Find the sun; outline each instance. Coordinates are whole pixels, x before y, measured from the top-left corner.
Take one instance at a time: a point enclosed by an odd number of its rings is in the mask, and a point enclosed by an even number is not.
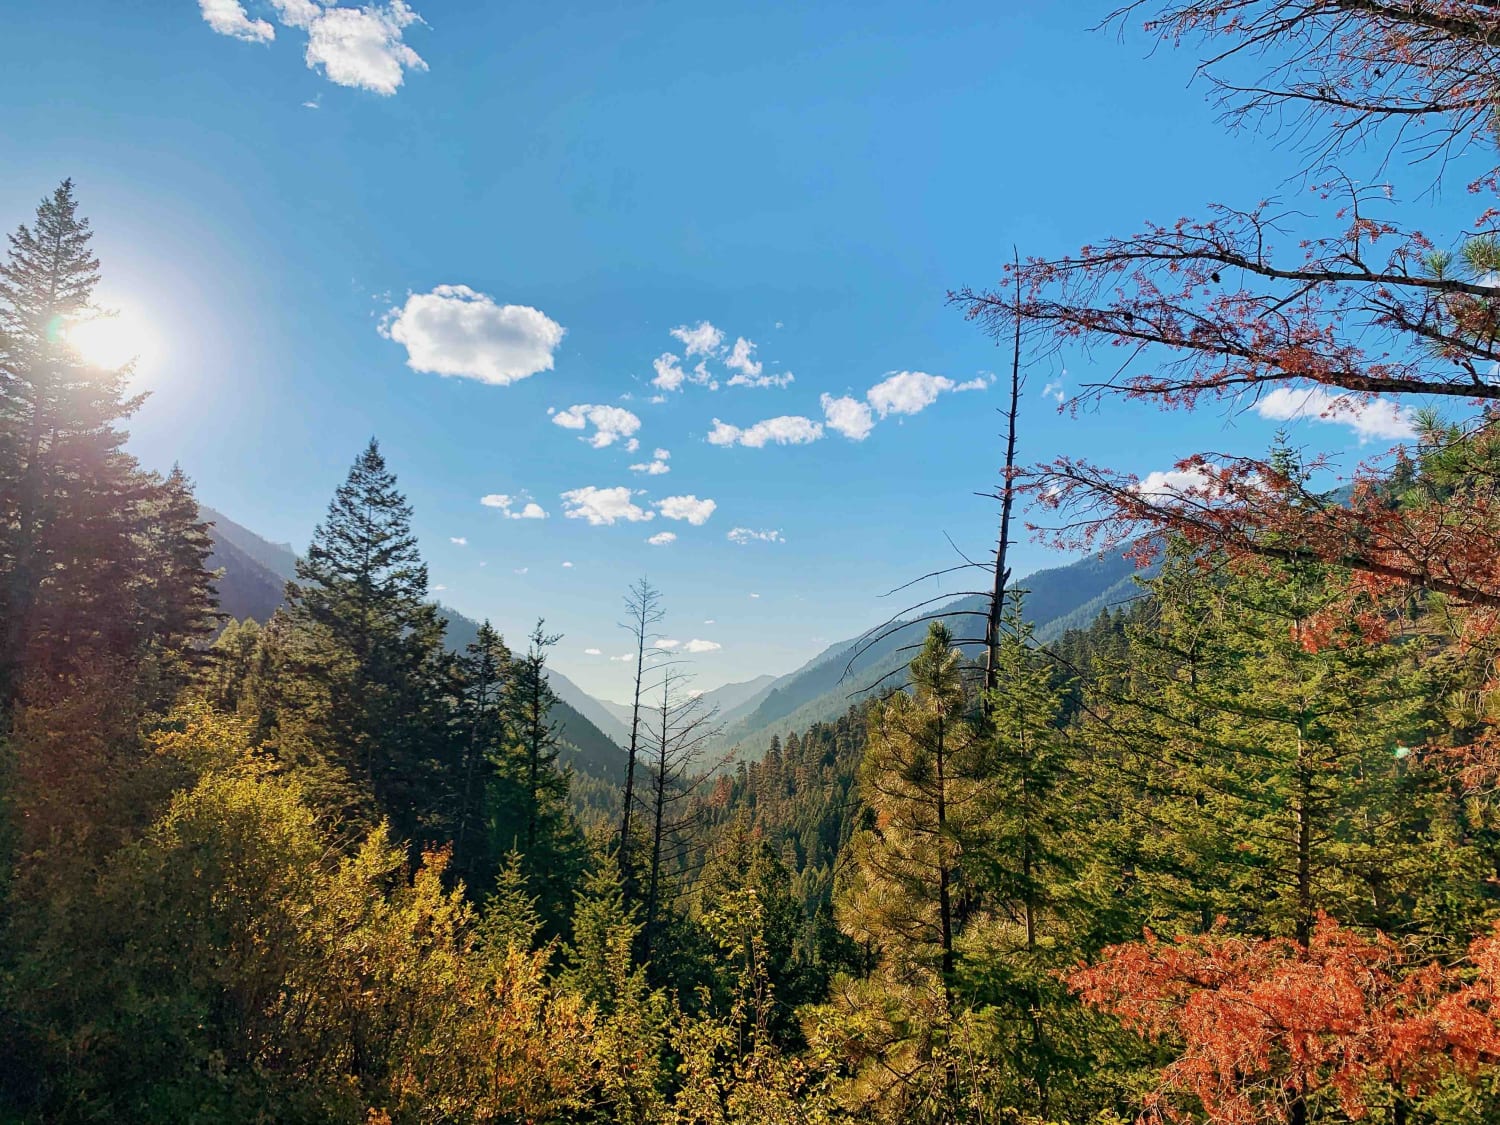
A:
[[[66,329],[66,343],[85,364],[114,371],[130,363],[143,364],[155,355],[157,341],[149,323],[145,318],[130,310],[111,310],[76,321]]]

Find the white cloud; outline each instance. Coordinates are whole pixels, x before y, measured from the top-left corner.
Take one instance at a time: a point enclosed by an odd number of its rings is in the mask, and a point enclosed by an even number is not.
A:
[[[1412,438],[1416,433],[1414,411],[1386,398],[1376,397],[1367,401],[1355,395],[1333,393],[1321,387],[1299,388],[1278,387],[1255,402],[1254,410],[1263,418],[1285,421],[1304,419],[1321,422],[1346,424],[1355,431],[1361,443],[1376,439],[1398,440]]]
[[[588,648],[584,650],[584,655],[597,656],[602,655],[602,650],[595,648]]]
[[[651,384],[665,391],[676,391],[681,388],[687,377],[680,365],[680,361],[677,356],[671,353],[664,353],[652,362],[655,374]]]
[[[442,584],[436,584],[430,587],[430,590],[435,593],[447,591],[448,587]]]
[[[704,622],[705,625],[711,625],[716,624],[716,619],[706,619]]]
[[[749,596],[752,599],[758,599],[762,596],[758,593],[750,593]]]
[[[404,0],[358,7],[340,6],[330,0],[269,0],[279,23],[307,33],[304,57],[308,69],[319,70],[333,83],[389,96],[401,87],[408,71],[426,71],[427,63],[404,40],[405,29],[424,21]],[[276,38],[273,26],[265,20],[250,18],[240,0],[198,0],[202,15],[213,31],[249,42],[270,43]]]
[[[1178,470],[1152,471],[1135,486],[1135,491],[1144,498],[1158,501],[1179,498],[1188,491],[1201,489],[1209,483],[1209,478],[1199,470]]]
[[[626,443],[624,448],[627,453],[634,453],[638,451],[640,447],[640,443],[638,439],[631,437]]]
[[[548,519],[548,515],[537,503],[527,501],[522,497],[515,497],[504,494],[490,494],[480,498],[481,505],[499,510],[509,519]]]
[[[460,537],[450,537],[450,543],[457,546],[464,547],[468,546],[468,541],[466,537],[458,536]]]
[[[633,464],[629,465],[630,471],[652,475],[661,475],[671,472],[670,466],[664,459],[656,458],[649,462]]]
[[[655,641],[655,647],[670,651],[681,646],[683,642],[677,639],[663,638]]]
[[[870,406],[849,396],[835,397],[825,393],[820,399],[827,426],[853,441],[863,441],[873,429],[874,422]]]
[[[534,307],[515,305],[497,305],[491,297],[462,285],[442,285],[425,294],[410,294],[403,307],[391,309],[381,321],[380,334],[407,347],[409,368],[421,372],[464,377],[503,386],[554,367],[554,354],[566,330]]]
[[[407,70],[425,71],[428,65],[403,39],[404,30],[414,23],[422,22],[417,14],[401,0],[392,0],[386,7],[371,6],[362,8],[330,7],[320,14],[307,29],[309,37],[305,58],[309,69],[321,69],[329,80],[339,85],[367,90],[386,96],[394,94],[402,84]]]
[[[761,376],[764,364],[751,358],[756,346],[754,342],[738,336],[731,352],[723,360],[725,365],[738,371],[740,375],[730,381],[732,385],[736,385],[736,379],[753,380]]]
[[[568,429],[581,430],[593,426],[595,433],[580,438],[596,449],[604,448],[623,438],[628,438],[640,428],[641,422],[638,416],[623,408],[615,406],[590,404],[577,404],[552,414],[553,423]]]
[[[529,571],[529,567],[523,567],[514,569],[514,573],[518,575],[526,575]]]
[[[1055,381],[1050,381],[1043,386],[1042,393],[1043,397],[1050,398],[1059,405],[1063,404],[1066,398],[1065,384],[1061,378]]]
[[[204,20],[214,32],[248,42],[272,42],[275,37],[275,29],[267,21],[258,19],[252,20],[239,0],[199,0],[200,11]]]
[[[574,568],[574,563],[570,561],[563,561],[561,567],[566,569],[570,569]]]
[[[982,377],[959,384],[944,376],[932,375],[924,372],[903,371],[893,373],[867,391],[867,400],[882,419],[892,414],[912,415],[918,413],[934,402],[941,393],[984,389],[988,382]]]
[[[676,541],[677,537],[675,533],[668,531],[663,531],[648,538],[646,542],[651,545],[656,546],[668,545]]]
[[[700,526],[708,520],[716,509],[717,505],[713,499],[700,499],[693,494],[667,497],[657,502],[655,506],[664,518],[675,520],[685,520],[693,526]]]
[[[626,663],[635,661],[638,655],[634,653],[625,653],[618,656],[612,656],[608,658],[613,662],[619,662]]]
[[[690,328],[685,325],[672,329],[670,334],[685,345],[685,352],[688,357],[696,355],[708,356],[716,353],[723,343],[724,333],[707,321],[701,321],[696,327]]]
[[[757,541],[775,543],[784,543],[785,539],[779,530],[755,530],[736,526],[727,533],[726,538],[730,541],[740,545],[745,545]]]
[[[667,449],[658,447],[653,451],[653,459],[665,461],[671,459],[671,453]]]
[[[783,388],[795,381],[795,376],[790,372],[785,372],[781,374],[767,374],[750,377],[742,373],[729,378],[727,386],[743,386],[757,388],[766,388],[770,387]]]
[[[722,647],[720,643],[694,638],[682,646],[684,652],[698,654],[719,651]]]
[[[561,493],[567,518],[586,519],[591,526],[612,525],[620,521],[637,522],[653,519],[654,513],[638,506],[632,501],[632,491],[624,486],[601,489],[591,485]]]
[[[765,420],[743,429],[713,418],[713,429],[707,437],[709,444],[724,446],[737,444],[758,449],[768,443],[785,444],[806,444],[820,439],[823,435],[823,425],[802,416],[781,416]]]

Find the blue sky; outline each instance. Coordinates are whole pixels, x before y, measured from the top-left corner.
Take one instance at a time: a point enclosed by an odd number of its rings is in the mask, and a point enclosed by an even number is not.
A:
[[[432,0],[365,8],[308,0],[78,0],[16,4],[8,14],[0,97],[7,139],[0,222],[12,228],[62,176],[74,177],[104,265],[103,299],[150,333],[138,380],[152,397],[133,424],[132,450],[153,468],[181,462],[205,501],[271,538],[303,546],[353,456],[374,433],[409,495],[439,597],[517,638],[539,614],[565,635],[554,662],[589,691],[620,699],[626,690],[619,602],[630,579],[646,572],[666,594],[669,636],[699,649],[700,687],[788,669],[889,613],[888,588],[955,560],[944,535],[976,554],[992,545],[996,512],[978,493],[995,483],[999,392],[980,383],[1007,358],[944,302],[947,289],[993,281],[1012,250],[1049,255],[1156,220],[1295,191],[1296,155],[1253,137],[1227,137],[1191,76],[1192,58],[1088,30],[1112,4],[959,5],[758,3],[510,4]],[[1071,453],[1146,475],[1197,449],[1262,451],[1278,422],[1224,411],[1166,414],[1117,402],[1080,417],[1059,414],[1043,389],[1088,381],[1082,358],[1031,370],[1021,455],[1030,461]],[[1297,440],[1353,461],[1376,448],[1347,425],[1299,422]],[[1018,552],[1021,573],[1057,560],[1029,541]]]

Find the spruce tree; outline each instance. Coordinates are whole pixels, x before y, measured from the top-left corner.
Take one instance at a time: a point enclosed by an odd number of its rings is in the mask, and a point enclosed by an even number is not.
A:
[[[505,719],[510,739],[509,748],[498,760],[498,772],[491,803],[494,847],[520,853],[524,877],[535,894],[550,937],[565,932],[571,896],[583,865],[583,840],[567,805],[571,773],[557,766],[561,743],[558,727],[551,714],[558,700],[547,678],[546,662],[549,649],[561,638],[546,632],[545,622],[539,619],[528,639],[527,651],[512,656],[509,678],[504,689]]]
[[[366,786],[377,806],[399,832],[417,844],[450,837],[453,758],[447,708],[451,664],[443,646],[444,624],[434,605],[427,601],[428,575],[410,526],[411,511],[373,437],[340,485],[287,592],[287,612],[300,634],[299,670],[321,693],[327,703],[308,735]]]

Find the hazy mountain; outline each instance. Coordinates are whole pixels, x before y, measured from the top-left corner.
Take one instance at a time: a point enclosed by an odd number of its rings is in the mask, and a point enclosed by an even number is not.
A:
[[[289,545],[271,543],[211,508],[200,506],[201,517],[212,523],[210,531],[214,546],[208,565],[221,572],[217,584],[222,611],[238,619],[250,618],[263,623],[283,604],[285,582],[294,576],[296,555]],[[620,734],[629,739],[609,713],[562,674],[549,669],[549,679],[560,701],[553,714],[566,749],[561,761],[601,779],[614,781],[623,777],[624,755],[617,742]],[[460,650],[476,637],[479,624],[447,607],[439,607],[448,624],[447,643],[451,649]],[[596,715],[616,729],[603,731],[592,719]]]
[[[717,746],[724,755],[758,757],[773,735],[806,728],[810,723],[835,719],[863,696],[903,684],[902,672],[927,632],[927,620],[907,620],[862,637],[836,643],[797,670],[773,681],[728,717],[728,725]],[[1045,641],[1072,627],[1087,624],[1105,606],[1120,603],[1135,595],[1134,564],[1122,557],[1089,557],[1063,567],[1041,570],[1014,584],[1025,592],[1025,615],[1037,628],[1038,638]],[[933,611],[942,615],[970,658],[980,655],[987,598],[977,595],[957,599]]]

